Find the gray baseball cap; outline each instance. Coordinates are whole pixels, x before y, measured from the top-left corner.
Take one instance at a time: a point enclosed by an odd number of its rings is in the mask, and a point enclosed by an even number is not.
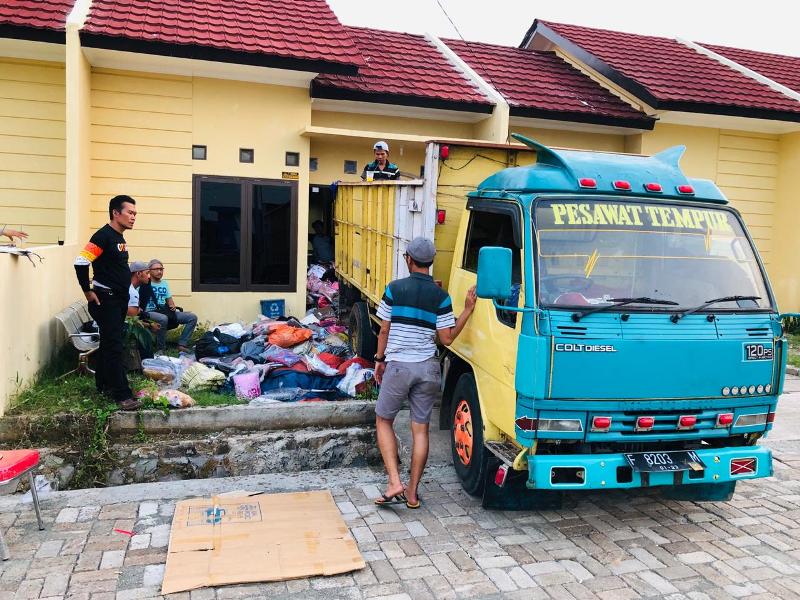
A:
[[[148,263],[141,261],[135,261],[131,262],[129,267],[132,274],[137,272],[150,270],[149,269]]]
[[[418,263],[432,263],[436,253],[436,249],[434,244],[430,239],[423,237],[415,237],[408,245],[406,251],[407,254]]]
[[[379,141],[374,144],[373,149],[376,150],[382,150],[387,152],[389,151],[389,147],[387,142],[383,141]]]

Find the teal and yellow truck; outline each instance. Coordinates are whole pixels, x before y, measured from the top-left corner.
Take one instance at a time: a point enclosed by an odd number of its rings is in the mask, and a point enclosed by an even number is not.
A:
[[[391,184],[340,185],[335,209],[337,268],[352,304],[351,321],[356,349],[366,356],[374,349],[375,307],[387,281],[404,275],[401,257],[406,243],[417,234],[434,238],[440,259],[433,271],[452,296],[457,314],[469,287],[476,284],[479,298],[474,315],[460,337],[441,353],[443,384],[440,426],[450,430],[454,467],[465,490],[490,502],[507,486],[525,487],[528,499],[549,498],[552,492],[661,486],[676,498],[722,500],[733,494],[737,481],[772,475],[771,452],[757,442],[770,431],[784,379],[787,348],[780,315],[762,262],[741,217],[711,181],[688,178],[679,168],[682,146],[645,156],[549,148],[517,135],[523,145],[498,146],[429,142],[423,180]],[[483,156],[483,170],[495,170],[476,186],[464,182],[466,166]]]

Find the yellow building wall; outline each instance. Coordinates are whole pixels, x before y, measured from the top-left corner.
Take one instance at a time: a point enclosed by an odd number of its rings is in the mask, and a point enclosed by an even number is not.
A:
[[[777,183],[779,152],[778,135],[664,124],[657,124],[653,131],[642,135],[641,153],[652,154],[676,145],[685,145],[687,149],[680,166],[688,176],[709,179],[715,182],[730,201],[742,214],[762,258],[769,270],[773,258],[775,205],[777,200]]]
[[[177,304],[198,314],[201,322],[250,321],[258,315],[261,298],[284,298],[289,314],[305,314],[305,244],[308,215],[308,140],[299,135],[310,121],[310,103],[306,89],[273,86],[242,82],[104,70],[98,69],[92,75],[92,207],[90,232],[106,223],[108,199],[117,194],[129,194],[137,200],[138,217],[134,230],[126,234],[132,260],[160,259],[166,264],[165,278],[169,280]],[[283,171],[299,171],[298,218],[298,271],[296,292],[191,292],[192,209],[192,178],[194,174],[280,179]],[[301,152],[300,169],[285,167],[285,151]],[[191,160],[191,145],[207,145],[207,161]],[[239,148],[254,148],[255,163],[239,163]]]
[[[0,354],[3,358],[0,362],[0,417],[7,410],[15,394],[43,368],[67,340],[53,316],[83,296],[76,282],[72,264],[79,247],[69,244],[62,246],[55,245],[36,249],[44,260],[35,267],[26,258],[4,254],[0,255],[0,312]]]
[[[797,178],[800,171],[800,132],[780,136],[778,143],[778,186],[776,192],[776,198],[774,218],[774,236],[776,244],[769,271],[772,285],[781,310],[787,312],[800,312],[800,269],[797,264],[800,252],[800,195],[797,190]]]
[[[521,127],[510,124],[509,133],[518,133],[545,145],[563,148],[581,149],[616,152],[625,152],[625,136],[617,134],[595,133],[565,130]]]
[[[26,231],[29,235],[27,246],[54,244],[64,239],[65,207],[65,69],[62,63],[4,59],[0,63],[0,226],[4,224]]]

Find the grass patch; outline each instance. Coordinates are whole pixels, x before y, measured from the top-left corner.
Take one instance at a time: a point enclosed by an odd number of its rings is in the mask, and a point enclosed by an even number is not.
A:
[[[790,333],[785,335],[789,341],[789,350],[787,360],[788,364],[796,367],[800,367],[800,333]]]

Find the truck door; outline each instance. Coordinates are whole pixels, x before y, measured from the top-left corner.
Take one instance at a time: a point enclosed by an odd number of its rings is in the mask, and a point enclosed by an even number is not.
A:
[[[517,356],[517,341],[521,326],[521,319],[517,313],[495,309],[490,301],[479,300],[472,318],[452,348],[472,364],[479,391],[482,415],[487,429],[494,426],[513,437],[516,397],[514,376]],[[521,222],[519,206],[512,202],[493,202],[482,200],[468,203],[469,216],[465,231],[460,231],[456,248],[463,248],[462,256],[455,256],[449,289],[455,305],[461,307],[468,288],[476,283],[479,250],[485,246],[498,246],[507,247],[512,250],[513,282],[511,305],[522,306],[524,298],[522,263]]]

